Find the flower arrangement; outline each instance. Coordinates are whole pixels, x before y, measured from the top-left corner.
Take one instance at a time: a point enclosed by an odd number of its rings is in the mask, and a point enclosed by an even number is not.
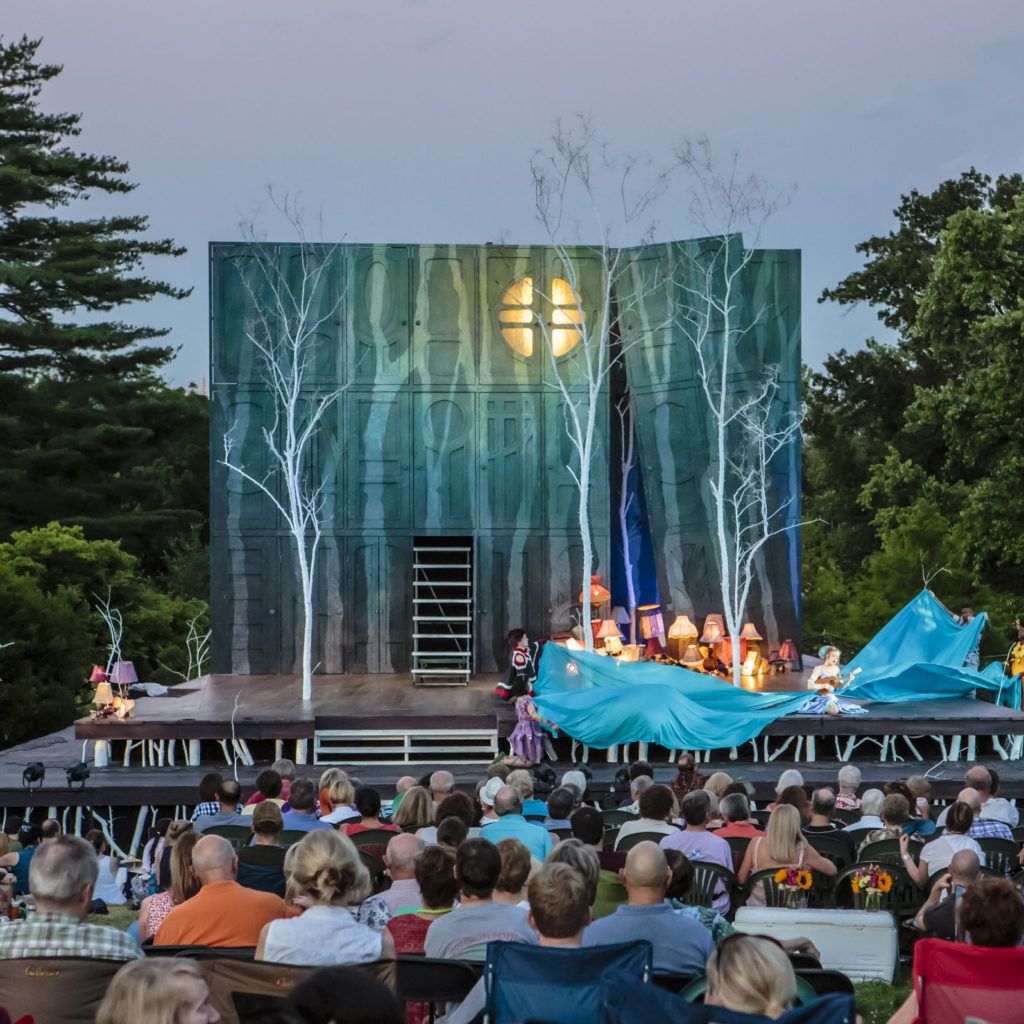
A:
[[[784,906],[791,909],[796,909],[801,906],[802,894],[809,890],[812,884],[812,876],[809,870],[802,868],[789,867],[779,869],[774,876],[774,880],[777,885],[784,893]]]
[[[893,884],[892,874],[873,864],[861,867],[849,877],[852,891],[855,895],[860,894],[865,894],[865,908],[869,910],[876,910],[880,909],[881,896],[890,892]]]

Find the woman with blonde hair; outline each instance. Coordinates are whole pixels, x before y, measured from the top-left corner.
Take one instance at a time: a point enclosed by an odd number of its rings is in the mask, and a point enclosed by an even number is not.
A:
[[[418,829],[434,825],[435,810],[433,801],[428,790],[419,786],[413,786],[405,793],[399,806],[392,819],[392,823],[407,832],[414,832]]]
[[[321,821],[336,827],[340,824],[358,820],[360,816],[353,806],[355,791],[354,786],[345,772],[336,768],[337,775],[333,777],[328,787],[328,802],[331,808],[330,813],[321,817]]]
[[[772,868],[804,868],[831,876],[837,873],[836,866],[816,851],[805,839],[801,831],[801,815],[795,806],[780,803],[772,812],[769,818],[765,836],[753,839],[747,848],[736,879],[743,886],[754,873]],[[766,905],[763,888],[759,885],[752,890],[746,905],[758,907]]]
[[[725,794],[727,787],[732,784],[733,780],[727,773],[719,771],[714,773],[708,778],[704,784],[703,789],[712,794],[720,801]]]
[[[320,777],[318,785],[319,802],[321,817],[328,815],[332,809],[329,797],[329,790],[333,783],[347,778],[347,774],[341,769],[332,767],[324,770]]]
[[[353,910],[370,894],[370,877],[352,841],[340,832],[328,829],[311,831],[289,850],[284,861],[290,901],[305,908],[300,917],[272,921],[263,927],[257,944],[256,959],[307,966],[347,965],[395,958],[394,945],[389,933],[376,931],[358,921]]]
[[[195,873],[192,862],[192,851],[201,836],[190,828],[176,840],[172,849],[170,868],[170,888],[164,891],[147,897],[141,903],[138,918],[138,930],[140,943],[155,935],[160,926],[173,909],[199,892],[201,885]]]
[[[181,958],[131,960],[119,970],[110,983],[96,1016],[96,1024],[137,1024],[143,1020],[148,1024],[213,1024],[222,1018],[209,1001],[209,990],[197,962]]]
[[[779,943],[772,938],[736,932],[723,940],[709,957],[706,965],[708,986],[705,1003],[737,1012],[777,1019],[788,1009],[796,994],[796,979],[788,955]]]

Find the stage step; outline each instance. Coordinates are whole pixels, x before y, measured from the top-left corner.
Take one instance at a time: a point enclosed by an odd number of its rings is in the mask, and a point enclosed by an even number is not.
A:
[[[400,728],[396,729],[366,729],[318,730],[314,735],[314,764],[319,765],[342,764],[409,764],[421,760],[473,764],[487,764],[493,761],[498,751],[498,728]]]
[[[417,538],[413,547],[414,598],[412,667],[411,674],[416,685],[466,685],[472,673],[472,608],[473,549],[471,539],[460,545],[449,538],[437,544],[436,538]],[[431,649],[423,649],[424,641]]]

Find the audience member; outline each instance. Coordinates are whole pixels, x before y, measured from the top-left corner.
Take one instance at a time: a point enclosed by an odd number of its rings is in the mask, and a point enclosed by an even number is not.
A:
[[[811,847],[802,834],[799,811],[791,805],[782,804],[776,807],[770,815],[765,837],[752,840],[746,851],[736,880],[744,886],[751,876],[759,871],[782,867],[804,867],[833,877],[837,872],[836,866]],[[762,885],[753,887],[746,905],[758,907],[766,905]]]
[[[487,768],[485,774],[485,779],[498,778],[503,782],[506,782],[512,770],[511,766],[504,761],[500,761],[490,764]]]
[[[507,784],[512,786],[519,794],[523,802],[523,813],[526,818],[546,818],[548,814],[547,803],[534,797],[534,785],[532,773],[524,769],[516,769],[509,773]]]
[[[277,915],[261,928],[255,959],[308,966],[353,964],[393,958],[395,953],[390,933],[373,929],[358,921],[350,908],[366,899],[370,890],[370,877],[349,837],[328,828],[311,832],[287,851],[285,869],[293,902],[306,907],[301,916],[288,918]],[[292,788],[293,796],[301,780],[296,778]]]
[[[802,826],[803,833],[808,836],[827,835],[843,846],[846,861],[851,864],[856,858],[856,845],[851,834],[847,832],[842,824],[832,820],[836,798],[830,788],[816,789],[812,794],[810,806],[810,817],[807,823]]]
[[[900,850],[904,868],[915,883],[923,889],[931,875],[948,867],[954,855],[961,851],[969,851],[977,857],[980,864],[985,864],[985,857],[978,843],[968,835],[973,819],[973,811],[969,805],[958,801],[952,806],[948,815],[944,834],[920,848],[919,858],[916,863],[909,850],[910,836],[903,834],[899,836]]]
[[[263,925],[285,915],[285,902],[275,895],[244,888],[237,881],[237,859],[230,843],[217,835],[208,835],[199,839],[192,852],[193,867],[202,887],[197,894],[176,907],[167,916],[156,933],[155,943],[159,945],[183,945],[192,944],[225,947],[256,946]]]
[[[222,1018],[211,1004],[208,985],[197,962],[182,958],[160,958],[147,960],[135,960],[125,964],[113,978],[97,1011],[96,1024],[193,1024],[214,1024]]]
[[[594,904],[597,897],[598,885],[601,869],[598,857],[593,848],[576,838],[563,840],[556,845],[546,859],[545,864],[559,863],[567,865],[577,871],[583,880],[587,889],[590,907]]]
[[[386,910],[385,920],[422,906],[423,898],[416,880],[415,869],[416,860],[425,848],[425,843],[414,834],[400,833],[389,841],[384,854],[384,865],[391,882],[390,888],[368,898],[367,902],[374,902]]]
[[[126,904],[127,900],[117,878],[120,868],[119,860],[111,855],[111,846],[100,829],[92,829],[86,833],[84,838],[95,850],[99,863],[99,869],[93,895],[94,900],[101,900],[109,906]]]
[[[62,829],[60,823],[55,819],[49,818],[43,820],[39,827],[40,829],[40,845],[53,840],[62,835]]]
[[[220,784],[217,791],[217,811],[213,813],[204,812],[200,815],[193,815],[192,821],[194,829],[200,833],[209,828],[225,825],[248,825],[247,817],[240,814],[238,810],[241,794],[241,786],[233,779],[224,779]]]
[[[288,800],[291,809],[283,812],[282,817],[284,830],[306,832],[332,828],[332,823],[321,821],[316,816],[318,799],[315,785],[311,779],[304,777],[294,779],[291,785]],[[379,813],[380,803],[378,794],[376,804],[376,809]]]
[[[804,783],[802,774],[797,769],[787,769],[781,772],[775,787],[776,796],[780,798],[784,791],[793,786],[803,787]],[[774,809],[775,804],[771,803],[768,807],[769,810]]]
[[[706,779],[698,772],[694,755],[688,751],[681,751],[676,760],[677,774],[669,785],[680,804],[689,792],[703,788]]]
[[[732,777],[726,773],[720,771],[712,774],[706,781],[702,788],[713,795],[719,802],[725,794],[726,789],[733,783]]]
[[[896,794],[903,796],[907,803],[909,811],[909,817],[902,830],[904,834],[912,835],[923,840],[935,834],[937,827],[930,818],[922,817],[916,805],[916,796],[905,781],[895,780],[884,784],[883,789],[887,797]]]
[[[21,848],[18,839],[18,835],[24,822],[23,818],[16,814],[8,814],[5,818],[5,822],[2,829],[3,833],[8,837],[8,850],[5,852],[18,852]]]
[[[646,939],[652,943],[654,971],[661,973],[695,974],[701,971],[714,946],[709,931],[697,922],[679,915],[665,899],[671,875],[664,851],[652,842],[644,841],[631,849],[627,855],[624,877],[627,893],[627,903],[619,905],[613,913],[590,924],[584,934],[583,945],[590,946]],[[689,794],[686,801],[695,796],[697,792]]]
[[[278,772],[272,769],[265,769],[258,774],[255,781],[256,791],[249,799],[240,812],[244,815],[251,815],[258,804],[267,800],[272,800],[279,807],[283,807],[285,801],[282,795],[283,789],[283,781]]]
[[[140,872],[148,887],[148,892],[152,893],[156,892],[157,886],[156,876],[163,848],[167,830],[171,822],[171,818],[163,817],[155,820],[154,825],[150,830],[149,837],[143,849],[140,868]]]
[[[495,902],[525,907],[525,889],[530,876],[533,863],[530,852],[522,842],[513,838],[507,838],[496,842],[501,858],[501,871],[493,893],[493,898]]]
[[[623,840],[633,835],[647,833],[669,836],[675,835],[680,830],[670,821],[677,809],[675,799],[671,789],[665,784],[653,784],[641,792],[638,803],[638,817],[634,820],[626,822],[620,828],[614,845],[618,849]]]
[[[663,849],[676,849],[692,859],[716,863],[730,872],[734,870],[731,850],[725,839],[707,830],[710,811],[710,796],[704,789],[689,793],[683,800],[681,811],[686,827],[685,831],[679,831],[662,839],[660,844]],[[724,914],[729,910],[730,898],[725,886],[719,882],[713,904],[713,908]]]
[[[191,815],[191,820],[195,821],[199,816],[217,814],[221,808],[218,799],[218,791],[224,777],[218,772],[210,772],[203,775],[198,786],[198,795],[199,799]]]
[[[455,790],[455,782],[453,774],[446,770],[440,770],[432,773],[429,780],[429,793],[435,805],[441,802]]]
[[[448,795],[436,807],[434,814],[437,825],[429,825],[418,829],[415,834],[427,844],[438,843],[438,826],[447,818],[454,817],[463,821],[467,829],[472,828],[477,821],[477,808],[472,798],[466,793],[456,791]]]
[[[953,941],[957,939],[956,896],[959,889],[961,893],[981,877],[981,865],[977,854],[970,850],[965,849],[954,854],[949,863],[949,870],[941,875],[932,885],[928,898],[914,919],[914,925],[928,936]]]
[[[639,798],[643,792],[654,784],[653,778],[648,775],[641,775],[630,780],[630,800],[623,805],[621,809],[629,813],[639,814]]]
[[[387,927],[392,937],[397,953],[423,955],[427,930],[434,921],[451,912],[458,893],[458,885],[454,875],[455,861],[455,852],[438,844],[424,848],[415,858],[414,867],[415,880],[422,899],[415,910],[400,912],[388,922]]]
[[[29,879],[31,863],[37,851],[41,837],[39,827],[30,823],[24,823],[18,833],[18,850],[9,852],[0,857],[0,870],[8,870],[13,876],[13,896],[25,895],[29,890]]]
[[[796,994],[796,978],[787,953],[774,938],[738,932],[724,940],[709,957],[706,964],[708,987],[705,1003],[710,1006],[719,1006],[734,1012],[776,1019],[788,1009]]]
[[[335,776],[329,784],[327,799],[330,809],[329,813],[321,816],[320,821],[335,828],[344,823],[359,820],[360,815],[353,805],[355,789],[347,774],[339,771],[339,776]],[[397,824],[394,814],[391,820]]]
[[[392,823],[407,832],[412,832],[434,825],[435,821],[435,805],[428,790],[420,786],[414,786],[407,791],[403,797],[399,808],[392,816]]]
[[[318,781],[318,804],[321,818],[325,817],[331,813],[330,790],[331,785],[337,781],[348,778],[347,774],[341,768],[331,767],[323,771]]]
[[[806,823],[810,817],[810,801],[805,790],[802,785],[794,785],[785,788],[779,795],[773,808],[787,804],[795,807],[800,814],[802,823]]]
[[[981,817],[982,804],[980,794],[974,788],[965,788],[960,791],[957,797],[958,801],[966,803],[971,807],[974,816],[969,833],[970,837],[976,840],[984,838],[996,838],[1015,842],[1011,829],[1005,822],[995,819]]]
[[[171,859],[174,846],[180,837],[188,832],[195,831],[192,822],[188,820],[177,820],[171,822],[167,830],[158,868],[157,878],[158,890],[164,890],[170,887],[171,881]]]
[[[275,772],[280,776],[282,784],[281,797],[285,805],[290,804],[291,787],[296,777],[297,768],[293,760],[286,758],[280,758],[271,763],[271,770]],[[287,813],[288,807],[282,806],[283,813]]]
[[[283,827],[283,817],[280,809],[273,801],[264,801],[257,806],[250,817],[253,836],[252,843],[237,850],[238,866],[237,880],[243,887],[284,897],[285,893],[284,865],[286,853],[280,844]]]
[[[917,815],[924,820],[930,820],[931,806],[930,807],[931,785],[927,778],[921,774],[908,777],[905,783],[913,798],[913,806]]]
[[[193,849],[201,836],[190,828],[180,836],[174,846],[170,864],[170,888],[146,897],[141,903],[138,918],[138,936],[141,943],[155,936],[160,926],[173,909],[198,893],[202,885],[195,873],[192,858]]]
[[[748,800],[746,796],[738,793],[732,793],[724,797],[720,803],[719,811],[725,823],[723,827],[715,831],[715,835],[721,838],[744,838],[751,839],[761,837],[765,834],[750,819],[750,809]]]
[[[685,901],[691,890],[695,876],[693,865],[689,858],[677,850],[665,848],[664,852],[671,875],[666,892],[666,900],[673,908],[684,916],[689,917],[708,929],[714,943],[718,943],[736,930],[733,926],[722,914],[710,907],[688,905]]]
[[[595,808],[587,807],[582,807],[573,812],[570,822],[572,835],[597,851],[603,850],[605,829],[603,817],[600,811]]]
[[[897,839],[902,835],[910,820],[910,807],[906,797],[898,793],[894,793],[885,797],[883,804],[881,816],[883,824],[882,829],[873,829],[863,836],[858,836],[859,841],[858,856],[866,845],[875,842]],[[911,839],[916,842],[921,841],[914,835]]]
[[[631,764],[628,770],[628,777],[631,782],[637,778],[643,776],[653,779],[654,772],[649,762],[645,760],[639,759]]]
[[[284,1004],[295,1014],[287,1019],[287,1024],[404,1024],[403,1008],[394,994],[387,986],[357,968],[349,967],[331,967],[318,970],[295,987]]]
[[[857,792],[861,784],[862,776],[860,769],[853,764],[846,764],[839,768],[837,776],[838,792],[835,805],[837,809],[849,811],[860,811],[860,802],[857,796]]]
[[[522,842],[536,859],[542,861],[554,844],[551,834],[547,829],[540,825],[526,821],[522,814],[522,801],[515,789],[506,785],[497,791],[494,798],[494,809],[499,818],[495,823],[487,827],[486,835],[491,842],[496,843],[505,838],[514,838]]]
[[[964,787],[976,790],[981,803],[980,818],[1001,821],[1012,829],[1018,826],[1019,816],[1015,807],[1003,798],[994,796],[992,792],[992,777],[990,771],[981,765],[975,765],[967,770],[964,777]],[[940,814],[937,823],[939,827],[944,827],[948,808]]]
[[[35,902],[36,912],[0,927],[0,959],[19,959],[31,957],[78,957],[108,960],[126,960],[142,957],[138,943],[124,931],[86,922],[98,874],[99,866],[94,848],[82,839],[69,836],[58,836],[39,847],[32,857],[29,872],[29,891]]]
[[[880,816],[884,805],[885,795],[880,789],[872,788],[865,791],[860,799],[861,811],[861,816],[857,821],[846,826],[845,830],[854,837],[854,841],[858,843],[871,831],[884,828],[884,823]]]
[[[562,777],[559,784],[561,788],[568,788],[572,790],[574,794],[575,806],[580,806],[586,794],[589,784],[587,776],[584,772],[578,769],[570,769],[563,773]]]
[[[453,959],[484,960],[487,942],[495,940],[517,941],[536,943],[536,937],[528,922],[526,912],[519,908],[493,901],[493,892],[501,872],[501,856],[495,844],[482,838],[469,838],[457,850],[455,872],[459,887],[460,906],[432,923],[425,938],[425,952],[427,956]]]
[[[478,797],[482,810],[480,829],[493,826],[498,819],[498,815],[494,808],[495,796],[506,785],[503,780],[495,776],[487,780],[478,791]]]
[[[436,828],[436,840],[438,844],[449,847],[454,853],[469,835],[469,830],[463,820],[454,816],[450,816],[442,821]]]
[[[549,830],[571,828],[571,816],[577,803],[574,789],[561,786],[552,791],[548,798],[546,805],[547,816],[543,824]]]
[[[382,822],[380,817],[382,805],[380,794],[376,789],[363,786],[356,791],[354,801],[356,810],[360,813],[360,821],[347,823],[341,826],[346,835],[351,836],[365,831],[376,830],[399,832],[401,828],[394,824]]]

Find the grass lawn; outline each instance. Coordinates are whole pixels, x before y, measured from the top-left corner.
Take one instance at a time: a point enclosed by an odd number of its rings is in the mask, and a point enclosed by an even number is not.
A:
[[[909,980],[900,981],[898,977],[896,982],[891,985],[883,981],[874,981],[855,983],[856,1009],[863,1019],[864,1024],[884,1024],[909,995],[913,987]]]
[[[125,906],[110,906],[108,914],[90,915],[86,918],[88,922],[116,928],[120,930],[126,930],[137,917],[137,912]]]

